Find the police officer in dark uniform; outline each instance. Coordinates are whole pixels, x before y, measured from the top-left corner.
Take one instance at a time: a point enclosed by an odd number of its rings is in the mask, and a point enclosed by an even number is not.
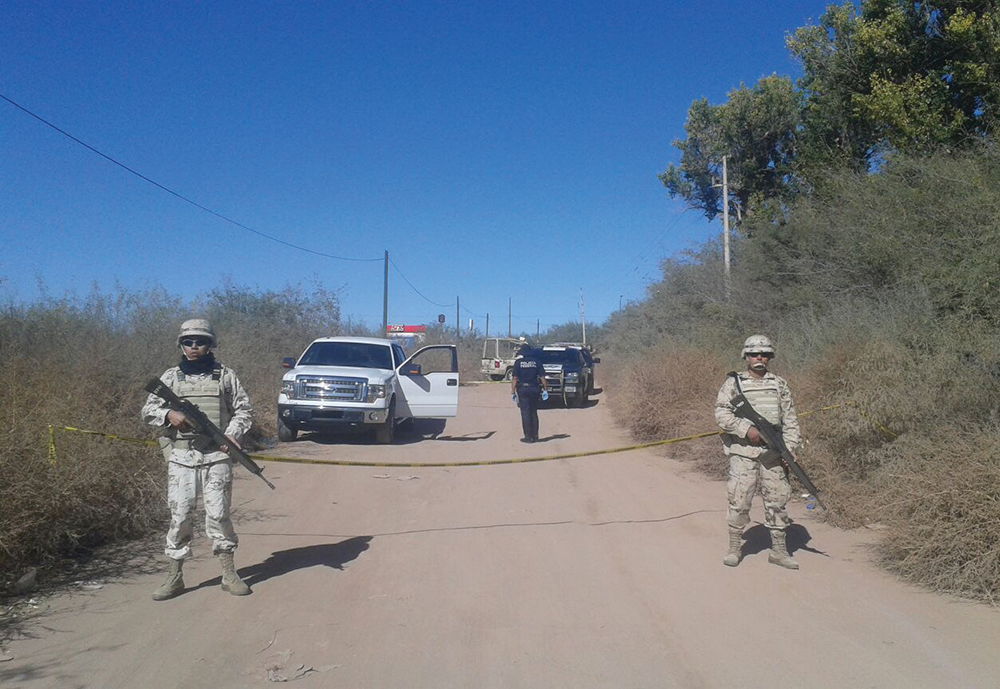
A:
[[[519,357],[514,365],[511,381],[511,391],[516,397],[521,414],[523,432],[524,436],[521,441],[527,443],[538,442],[539,434],[538,406],[543,391],[547,397],[545,377],[542,364],[529,346],[524,344],[519,351]]]

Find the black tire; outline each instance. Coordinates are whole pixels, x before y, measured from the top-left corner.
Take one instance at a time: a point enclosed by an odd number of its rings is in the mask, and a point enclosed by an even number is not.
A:
[[[504,379],[504,375],[500,374],[490,374],[490,380],[495,381],[500,381]]]
[[[279,416],[277,423],[277,433],[279,442],[291,442],[296,441],[298,430],[290,427],[284,423]]]
[[[513,369],[514,368],[510,367],[506,369],[506,370],[503,377],[503,380],[508,381],[508,382],[512,380],[513,374]]]
[[[589,390],[583,388],[579,395],[579,401],[577,406],[581,407],[585,407],[589,402]]]
[[[587,394],[585,388],[582,386],[578,386],[577,391],[571,396],[565,396],[566,407],[571,408],[577,408],[585,406],[587,399]]]
[[[388,410],[386,421],[381,425],[375,429],[375,443],[382,445],[388,445],[393,443],[395,439],[395,432],[396,428],[395,417],[395,401],[391,400]]]

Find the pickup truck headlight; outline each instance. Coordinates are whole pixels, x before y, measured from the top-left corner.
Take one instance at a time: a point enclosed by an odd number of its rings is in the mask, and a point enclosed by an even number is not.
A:
[[[370,403],[375,401],[376,399],[385,398],[386,394],[386,386],[383,384],[369,384],[368,386],[367,401]]]
[[[295,399],[295,390],[294,381],[282,381],[282,386],[281,390],[282,394],[286,395],[290,399]]]
[[[564,374],[564,380],[568,382],[578,382],[580,373],[576,372],[569,372]]]

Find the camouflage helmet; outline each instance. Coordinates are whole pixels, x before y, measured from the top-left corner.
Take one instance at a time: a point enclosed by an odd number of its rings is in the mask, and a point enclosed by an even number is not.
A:
[[[753,352],[763,352],[774,356],[774,348],[770,339],[764,335],[752,335],[744,341],[741,354],[741,358],[746,358],[748,353]]]
[[[182,323],[177,340],[179,346],[182,339],[186,337],[195,336],[206,337],[210,339],[213,347],[217,345],[217,339],[211,324],[207,319],[191,319]]]

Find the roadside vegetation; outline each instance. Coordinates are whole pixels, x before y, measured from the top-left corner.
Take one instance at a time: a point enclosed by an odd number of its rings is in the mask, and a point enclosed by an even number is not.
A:
[[[189,304],[160,290],[90,294],[82,297],[45,298],[29,306],[7,305],[0,314],[0,457],[0,594],[30,565],[47,567],[67,558],[86,557],[94,547],[161,528],[165,516],[165,470],[160,452],[141,444],[106,440],[77,433],[55,431],[55,456],[50,455],[48,424],[72,426],[136,438],[153,437],[138,415],[145,396],[143,383],[177,362],[176,334],[179,323],[195,314],[211,318],[221,338],[217,358],[234,368],[251,394],[255,409],[255,425],[246,444],[252,447],[275,434],[276,402],[283,356],[296,356],[310,339],[325,335],[369,332],[341,319],[336,295],[319,286],[307,290],[296,286],[277,292],[253,290],[226,282],[197,303]]]
[[[805,418],[802,461],[825,494],[831,522],[847,527],[868,526],[882,530],[877,552],[886,568],[927,587],[997,603],[1000,592],[1000,276],[1000,157],[994,137],[1000,111],[1000,11],[994,2],[923,3],[869,1],[830,7],[818,26],[797,30],[787,43],[805,71],[799,83],[775,75],[733,91],[721,106],[697,100],[690,110],[679,163],[659,177],[669,193],[714,219],[727,203],[735,227],[730,294],[726,294],[720,242],[663,261],[661,280],[649,286],[645,298],[610,318],[603,334],[616,368],[604,372],[619,421],[643,441],[712,429],[712,403],[726,371],[741,367],[740,344],[748,334],[764,333],[776,340],[775,371],[789,380],[800,412],[829,405],[844,406]],[[671,451],[719,477],[726,469],[718,441],[684,444]],[[723,155],[728,156],[730,195],[724,199],[718,187]]]

